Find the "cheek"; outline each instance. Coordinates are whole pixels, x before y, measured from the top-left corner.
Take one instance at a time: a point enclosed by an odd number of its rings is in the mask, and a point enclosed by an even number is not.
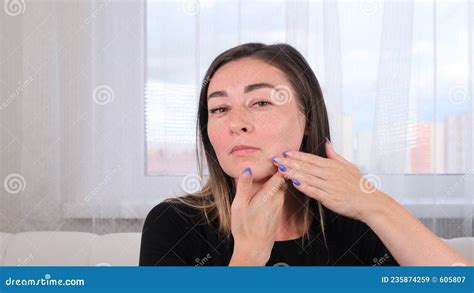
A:
[[[296,118],[289,117],[283,113],[282,115],[269,117],[261,117],[261,119],[257,125],[260,125],[258,133],[259,131],[260,136],[264,137],[265,141],[273,143],[278,151],[280,150],[282,151],[291,149],[298,150],[302,140],[304,133],[304,129],[301,129]]]
[[[217,155],[218,155],[222,152],[226,150],[225,149],[229,147],[230,143],[229,139],[231,138],[225,136],[226,130],[225,125],[219,123],[215,123],[209,122],[207,128],[209,139]]]

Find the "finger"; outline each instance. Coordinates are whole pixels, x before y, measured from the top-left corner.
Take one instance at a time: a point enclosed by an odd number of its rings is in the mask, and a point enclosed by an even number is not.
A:
[[[289,158],[303,162],[309,163],[320,167],[329,167],[333,164],[332,163],[330,159],[324,158],[314,154],[297,151],[285,151],[287,152],[283,152],[283,156]]]
[[[310,174],[303,173],[297,170],[291,168],[286,171],[281,171],[283,170],[279,169],[279,172],[288,174],[288,176],[294,186],[299,186],[304,184],[316,187],[322,190],[326,190],[328,183],[326,180]]]
[[[285,168],[290,169],[296,170],[302,173],[309,174],[322,179],[327,179],[328,177],[327,168],[325,168],[311,164],[305,161],[300,161],[292,158],[286,157],[288,158],[282,157],[273,157],[272,160],[274,165],[280,169],[280,170],[284,171]]]
[[[250,201],[252,196],[251,191],[251,189],[253,181],[253,176],[252,171],[250,167],[246,167],[241,173],[238,179],[236,190],[236,194],[234,200],[235,205],[239,205],[242,204],[246,206]]]
[[[296,185],[298,184],[293,184],[295,187],[297,189],[306,195],[317,200],[322,203],[328,198],[328,196],[327,192],[320,188],[312,185],[308,184],[303,180],[302,184]]]

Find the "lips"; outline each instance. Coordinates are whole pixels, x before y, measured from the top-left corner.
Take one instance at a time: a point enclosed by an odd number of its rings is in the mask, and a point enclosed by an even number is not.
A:
[[[232,148],[231,153],[232,153],[236,151],[243,150],[254,150],[258,149],[258,148],[246,145],[237,145]]]

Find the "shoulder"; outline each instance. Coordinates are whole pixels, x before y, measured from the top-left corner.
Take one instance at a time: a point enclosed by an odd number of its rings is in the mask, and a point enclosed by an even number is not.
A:
[[[154,226],[160,224],[164,224],[168,225],[172,224],[176,225],[176,224],[185,226],[190,225],[195,225],[199,224],[200,220],[200,215],[201,213],[197,210],[183,203],[173,201],[165,200],[153,207],[148,214],[145,220],[144,226]]]

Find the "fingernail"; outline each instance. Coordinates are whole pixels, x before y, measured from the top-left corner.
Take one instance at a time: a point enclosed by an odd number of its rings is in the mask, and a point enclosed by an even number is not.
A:
[[[293,178],[292,181],[295,185],[300,186],[301,184],[297,179]]]
[[[252,174],[251,168],[249,167],[248,167],[244,169],[244,173],[247,173]]]
[[[325,137],[326,142],[329,144],[331,144],[331,141],[327,138],[329,137]]]
[[[288,157],[287,151],[284,151],[283,154],[284,157]]]
[[[281,164],[278,164],[278,168],[283,172],[286,172],[287,171],[286,167]]]
[[[273,162],[278,164],[278,161],[276,160],[276,156],[273,156],[272,159]]]

